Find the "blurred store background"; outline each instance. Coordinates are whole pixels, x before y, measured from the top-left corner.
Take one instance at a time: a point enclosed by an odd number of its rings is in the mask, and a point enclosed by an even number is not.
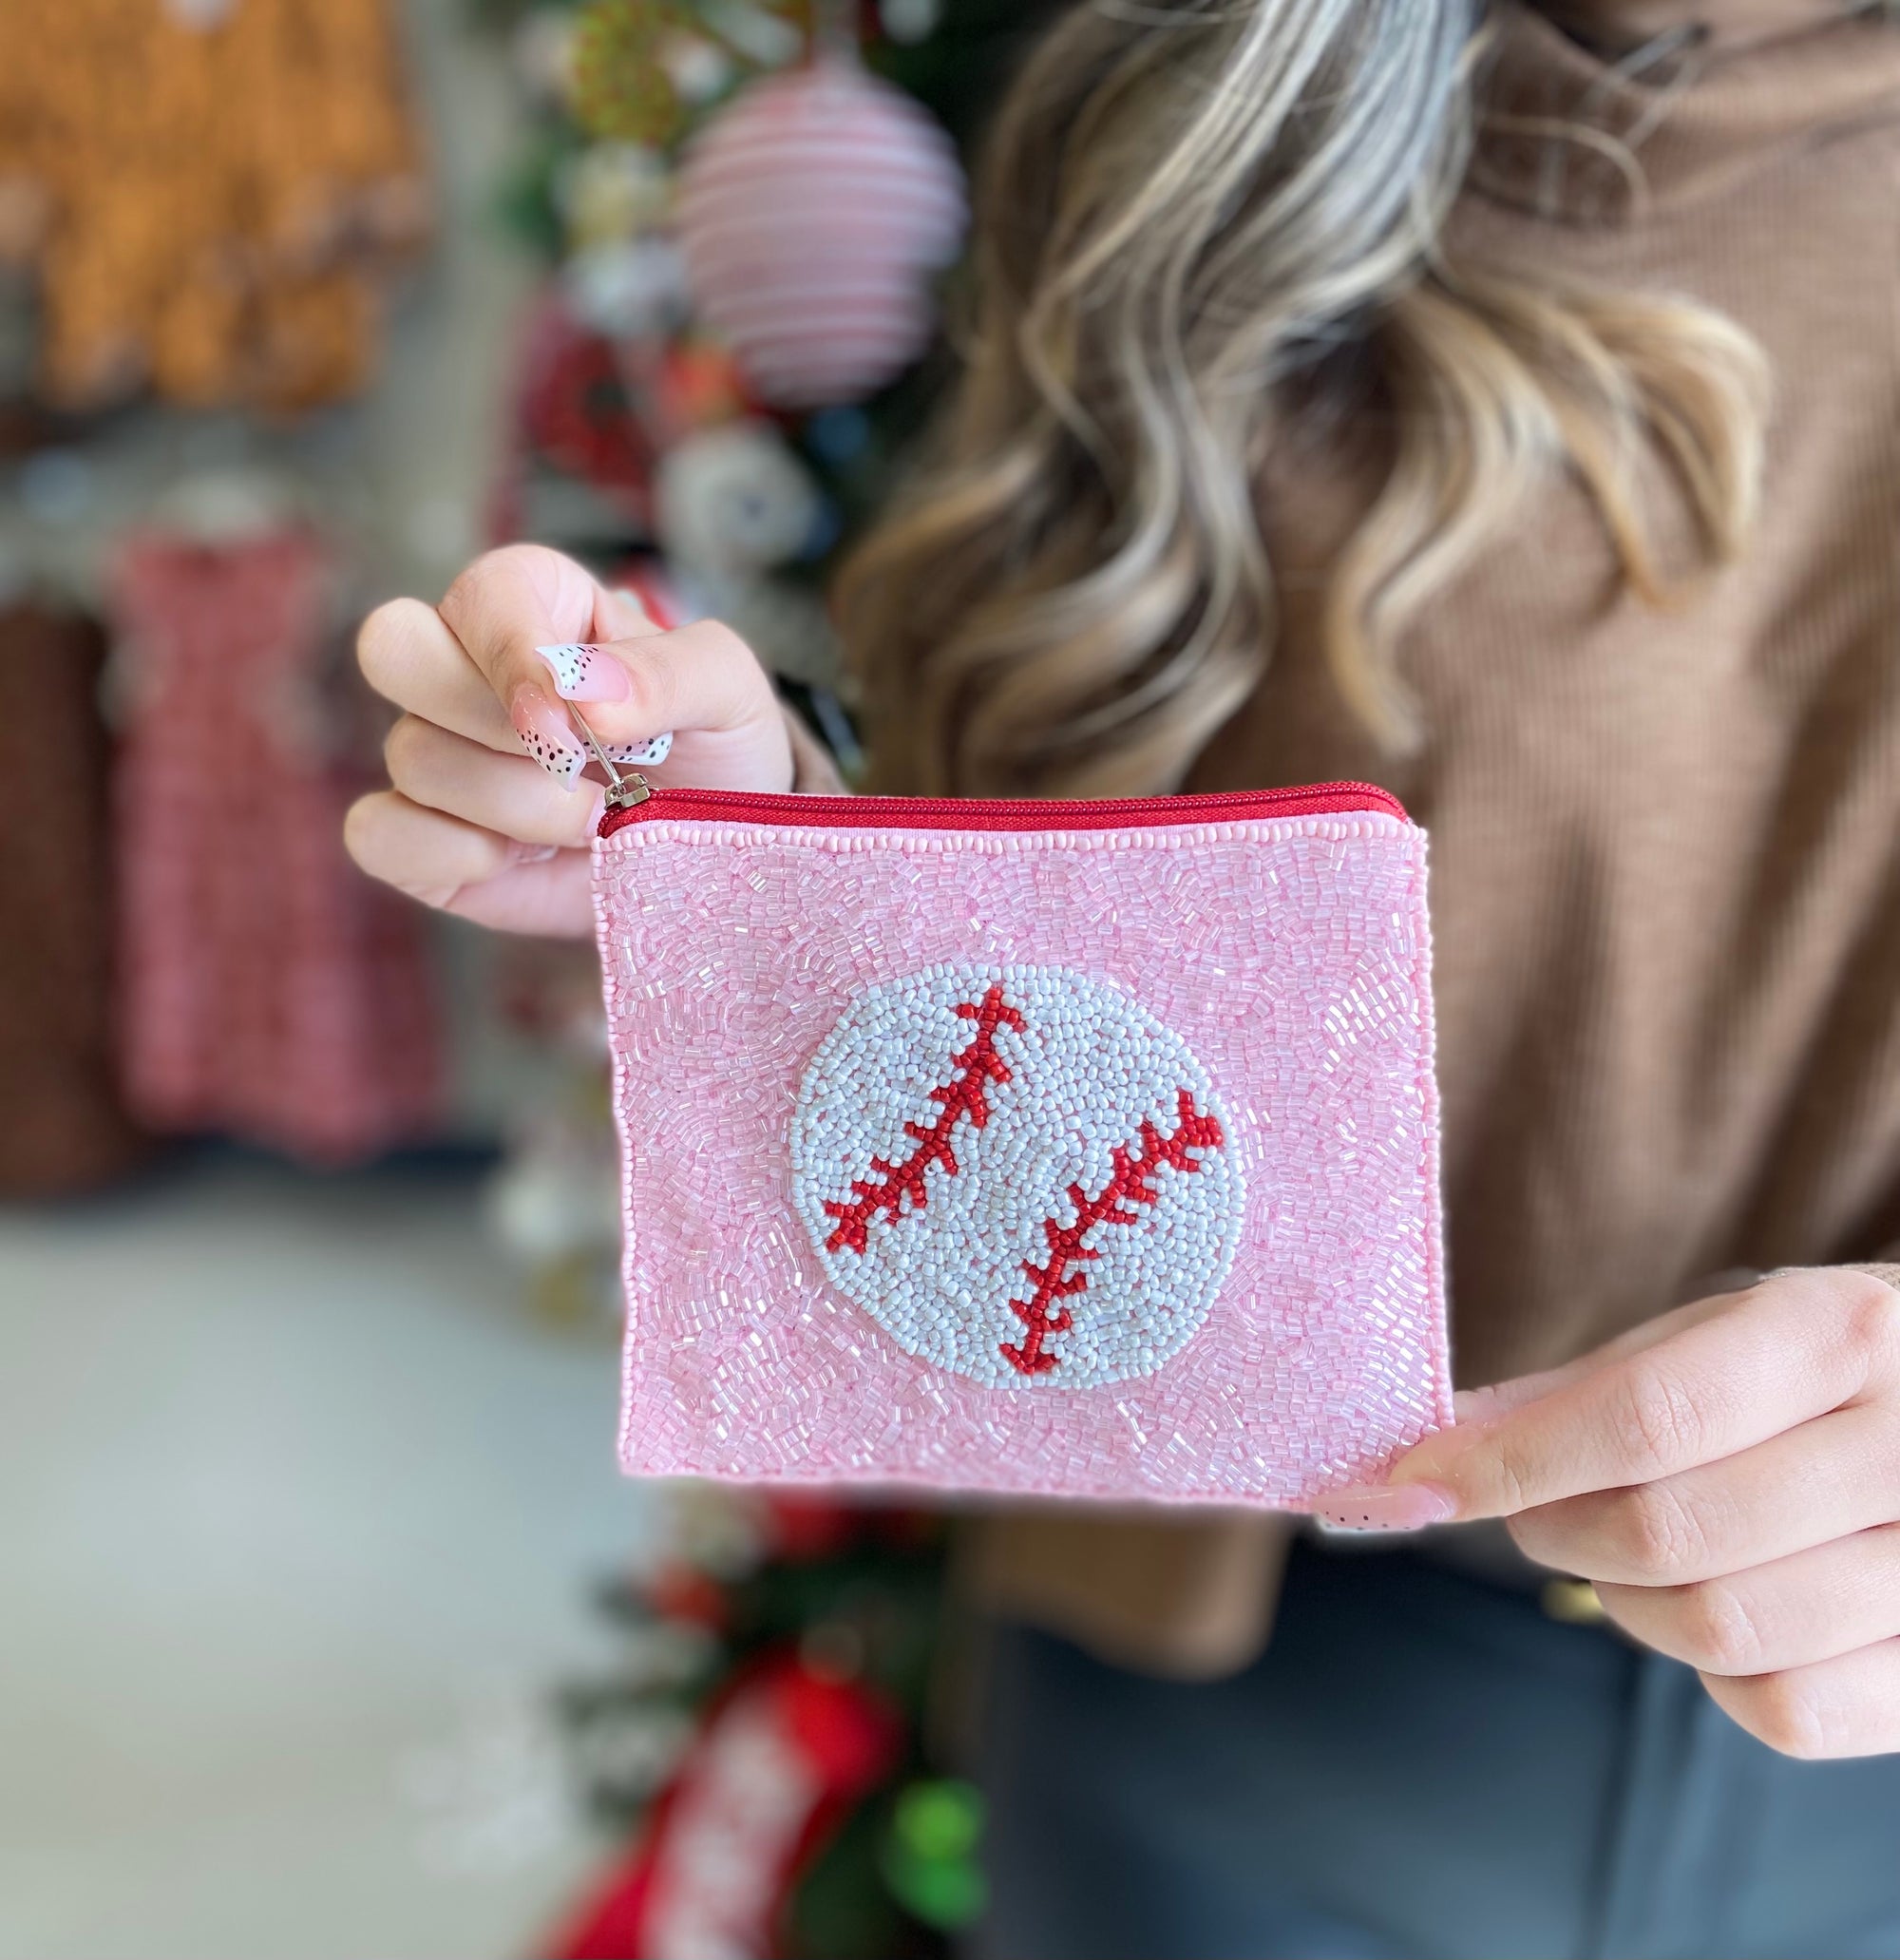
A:
[[[383,717],[350,665],[353,622],[390,594],[436,596],[469,556],[516,536],[573,550],[665,616],[732,618],[849,768],[852,714],[824,610],[825,579],[943,382],[971,137],[1034,8],[1003,0],[0,0],[0,1960],[301,1960],[301,1956],[877,1956],[940,1954],[981,1904],[981,1823],[934,1702],[941,1538],[932,1519],[624,1484],[615,1473],[616,1170],[592,951],[490,940],[371,890],[341,854],[340,813],[375,773]]]

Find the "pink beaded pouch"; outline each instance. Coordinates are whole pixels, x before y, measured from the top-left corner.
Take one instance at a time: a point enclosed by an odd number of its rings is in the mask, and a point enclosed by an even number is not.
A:
[[[1096,1498],[1304,1507],[1331,1487],[1364,1481],[1452,1414],[1442,1293],[1423,835],[1385,792],[1364,785],[1102,803],[960,802],[653,790],[633,776],[618,782],[595,848],[595,892],[624,1168],[626,1331],[621,1456],[629,1473],[800,1482],[863,1482]]]

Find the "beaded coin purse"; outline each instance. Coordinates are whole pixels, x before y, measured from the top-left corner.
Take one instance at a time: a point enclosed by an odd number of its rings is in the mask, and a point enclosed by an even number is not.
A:
[[[1091,1498],[1305,1506],[1330,1487],[1375,1478],[1395,1455],[1451,1418],[1439,1240],[1424,837],[1387,793],[1364,785],[1114,802],[971,802],[659,790],[618,774],[595,848],[595,890],[624,1174],[627,1323],[621,1454],[628,1472],[763,1480],[903,1484]]]

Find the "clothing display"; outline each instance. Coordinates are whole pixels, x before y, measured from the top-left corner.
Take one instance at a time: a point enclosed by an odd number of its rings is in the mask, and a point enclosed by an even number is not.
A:
[[[89,410],[147,388],[183,405],[239,404],[294,411],[355,392],[368,381],[377,346],[377,271],[422,238],[428,202],[387,0],[60,0],[56,28],[34,0],[0,0],[0,249],[35,264],[44,327],[39,388],[57,408]]]
[[[343,811],[370,772],[351,760],[322,695],[320,662],[331,642],[330,558],[314,535],[296,529],[216,545],[151,533],[128,542],[118,568],[115,610],[133,704],[117,781],[123,992],[128,1095],[143,1119],[167,1132],[226,1132],[321,1162],[348,1161],[431,1133],[439,1098],[437,1040],[418,909],[356,872],[342,848]]]
[[[1619,590],[1612,547],[1582,488],[1557,480],[1411,630],[1400,658],[1428,736],[1414,759],[1383,755],[1342,702],[1321,648],[1329,567],[1378,479],[1375,458],[1360,476],[1333,438],[1273,450],[1261,499],[1280,595],[1280,637],[1264,682],[1189,774],[1194,790],[1361,777],[1392,789],[1429,832],[1454,1361],[1460,1385],[1487,1383],[1556,1363],[1662,1312],[1716,1271],[1872,1261],[1900,1240],[1900,35],[1887,20],[1811,0],[1760,0],[1727,36],[1721,8],[1670,10],[1715,25],[1686,75],[1630,77],[1521,5],[1502,8],[1488,98],[1522,112],[1486,149],[1450,228],[1452,258],[1696,298],[1736,320],[1763,345],[1776,390],[1762,509],[1744,556],[1662,608]],[[981,1561],[986,1598],[1132,1663],[1207,1673],[1244,1664],[1266,1632],[1274,1525],[1098,1520],[1071,1514],[998,1522]],[[1520,131],[1571,119],[1605,125],[1636,143],[1643,197],[1588,144],[1527,144]]]
[[[16,809],[32,810],[34,822],[10,825],[0,863],[0,1197],[48,1197],[101,1186],[137,1163],[147,1144],[124,1109],[118,1083],[112,982],[108,743],[96,700],[106,644],[99,625],[83,615],[20,602],[0,613],[0,775]]]

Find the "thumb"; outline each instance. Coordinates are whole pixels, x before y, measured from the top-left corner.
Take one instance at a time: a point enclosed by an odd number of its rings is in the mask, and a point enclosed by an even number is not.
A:
[[[521,743],[560,781],[573,788],[591,757],[576,713],[615,763],[656,764],[678,733],[674,764],[687,780],[711,788],[783,790],[791,784],[791,761],[785,722],[767,675],[744,641],[717,621],[706,620],[670,631],[659,629],[630,597],[604,592],[579,564],[543,547],[521,544],[491,553],[464,571],[442,602],[442,618],[506,708]]]
[[[668,630],[652,618],[632,590],[597,590],[594,617],[596,637],[538,643],[533,648],[560,697],[567,701],[601,705],[626,702],[635,691],[629,670],[638,650],[628,643],[659,636]]]
[[[462,571],[438,608],[442,618],[504,706],[524,749],[565,787],[575,788],[589,759],[587,748],[562,699],[562,677],[615,691],[623,695],[632,690],[618,662],[594,656],[580,660],[580,650],[598,637],[646,624],[636,609],[605,594],[580,563],[543,546],[521,543],[487,553]]]

